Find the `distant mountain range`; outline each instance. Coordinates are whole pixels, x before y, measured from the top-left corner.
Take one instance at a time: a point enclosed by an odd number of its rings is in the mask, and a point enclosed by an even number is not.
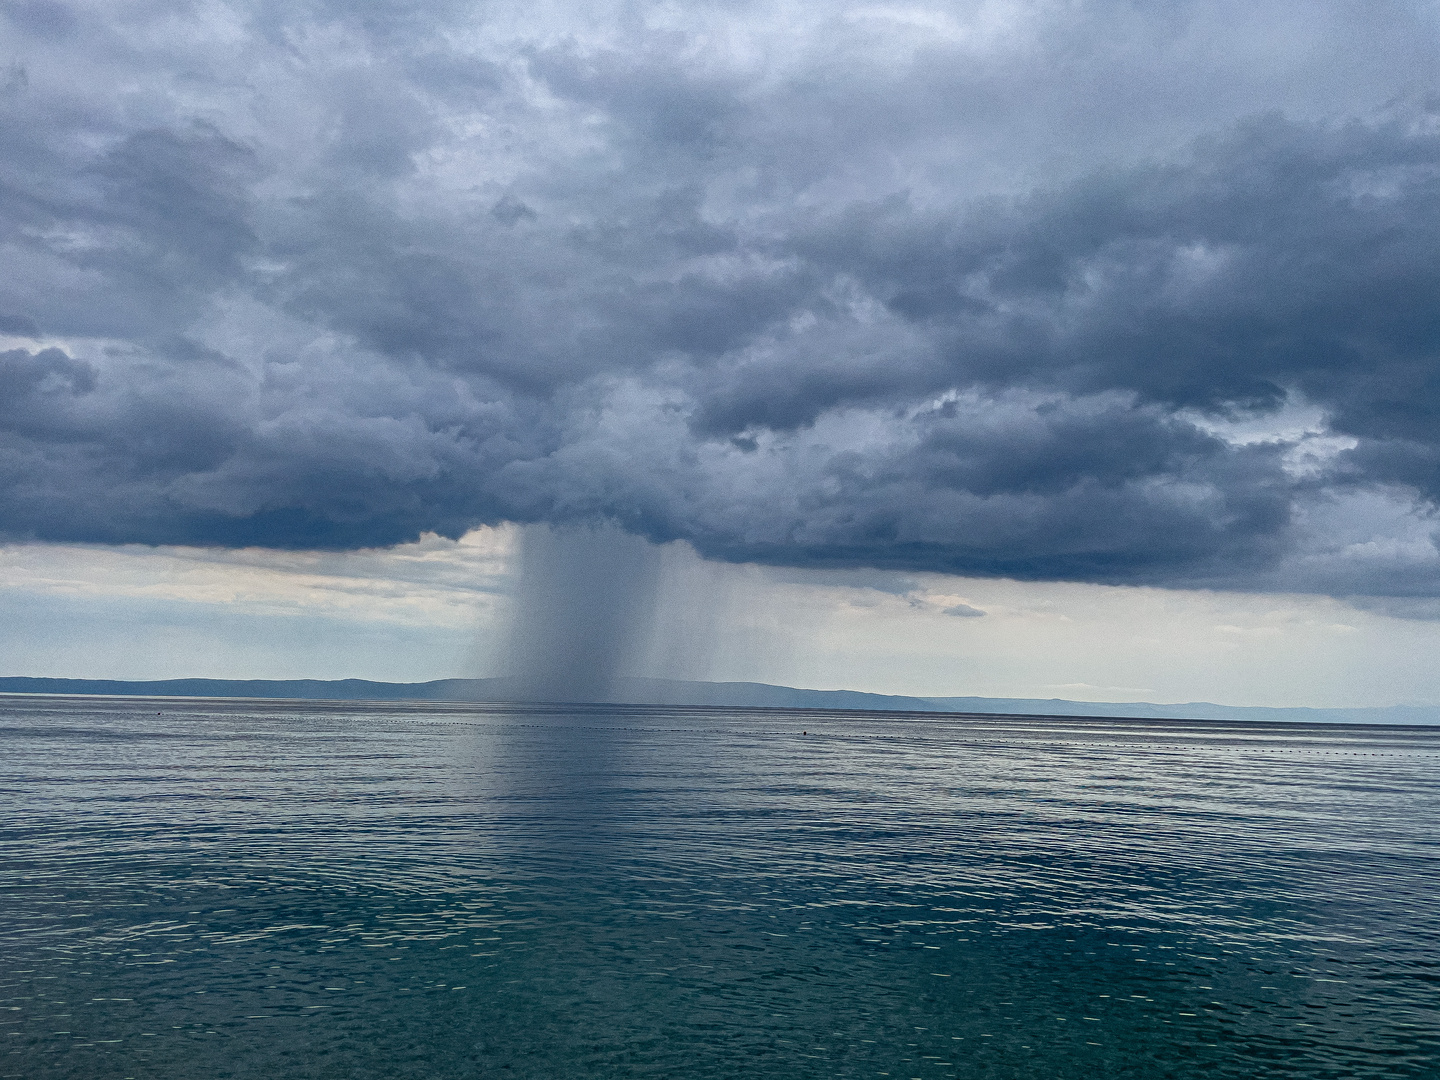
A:
[[[842,690],[815,690],[746,682],[706,682],[633,678],[620,680],[616,702],[643,704],[834,709],[878,711],[1236,720],[1275,722],[1440,725],[1440,706],[1398,706],[1367,708],[1284,708],[1227,706],[1204,702],[1176,704],[1082,702],[1062,699],[1025,699],[974,697],[911,697]],[[364,680],[248,680],[182,679],[143,681],[0,677],[0,693],[27,693],[171,697],[206,697],[337,700],[515,701],[504,679],[448,679],[417,683],[393,683]]]

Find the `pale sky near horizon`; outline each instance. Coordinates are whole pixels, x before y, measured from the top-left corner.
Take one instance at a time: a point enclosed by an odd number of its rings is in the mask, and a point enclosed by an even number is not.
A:
[[[1440,678],[1430,660],[1440,646],[1440,621],[1397,617],[1325,597],[1007,581],[865,571],[800,571],[702,562],[680,545],[668,550],[655,645],[634,673],[918,695],[953,695],[1345,707],[1397,704],[1440,704]],[[334,553],[30,544],[0,547],[0,675],[100,678],[366,678],[397,682],[492,674],[507,611],[514,529],[478,529],[457,542],[435,537],[389,549]]]

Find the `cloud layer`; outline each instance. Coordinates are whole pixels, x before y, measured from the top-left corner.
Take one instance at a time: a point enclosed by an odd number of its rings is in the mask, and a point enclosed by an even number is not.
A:
[[[1440,107],[1432,99],[1440,42],[1431,5],[1395,3],[1384,21],[1346,5],[1163,4],[655,5],[136,2],[90,5],[7,1],[0,145],[0,537],[303,548],[379,546],[488,523],[611,519],[655,541],[684,539],[712,558],[1017,577],[1403,596],[1440,594],[1433,514],[1440,488]]]

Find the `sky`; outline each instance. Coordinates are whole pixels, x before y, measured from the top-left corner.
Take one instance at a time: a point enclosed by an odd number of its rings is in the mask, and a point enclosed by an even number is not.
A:
[[[915,693],[1336,705],[1440,702],[1429,659],[1440,644],[1440,260],[1440,7],[1433,3],[770,3],[2,2],[0,31],[0,675],[422,678],[493,673],[526,534],[608,521],[655,546],[665,595],[637,664],[652,673]]]

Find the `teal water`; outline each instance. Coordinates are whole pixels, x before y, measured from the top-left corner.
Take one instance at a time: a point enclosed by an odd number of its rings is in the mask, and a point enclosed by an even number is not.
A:
[[[1439,730],[695,709],[4,697],[0,708],[0,1077],[44,1078],[853,1077],[933,1078],[1440,1077]]]

